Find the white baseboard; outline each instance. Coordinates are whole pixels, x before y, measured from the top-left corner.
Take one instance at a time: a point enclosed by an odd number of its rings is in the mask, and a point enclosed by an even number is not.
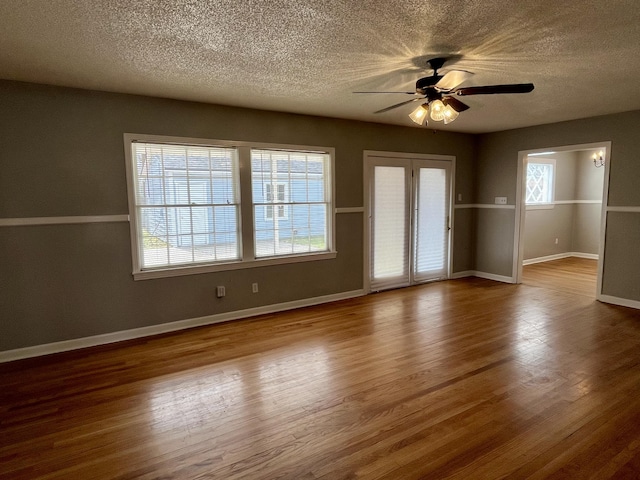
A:
[[[365,295],[364,289],[341,293],[264,306],[242,310],[211,315],[122,331],[46,344],[5,351],[0,352],[0,363],[84,348],[177,331],[234,320],[247,318],[265,314],[273,313],[347,299]]]
[[[562,253],[540,257],[533,258],[524,260],[522,265],[528,265],[556,260],[567,258],[570,256],[568,253]]]
[[[597,254],[593,254],[578,252],[567,252],[563,253],[546,256],[523,260],[523,265],[528,265],[556,260],[572,257],[584,258],[589,259],[593,259],[597,260],[600,256]]]
[[[600,259],[598,254],[594,254],[578,252],[571,252],[570,256],[580,258],[591,259],[596,260]]]
[[[464,271],[453,273],[450,277],[450,279],[456,279],[470,277],[475,276],[475,271],[474,271],[468,270],[470,271]]]
[[[513,277],[503,276],[484,272],[476,271],[472,271],[470,270],[468,271],[457,272],[451,275],[450,279],[456,279],[468,277],[475,277],[492,280],[504,283],[514,283]]]
[[[513,277],[503,276],[484,272],[476,271],[475,276],[480,278],[492,280],[499,282],[506,283],[514,283],[514,281]]]
[[[627,307],[636,309],[640,309],[640,301],[631,300],[607,295],[599,295],[597,299],[598,300],[604,303]]]

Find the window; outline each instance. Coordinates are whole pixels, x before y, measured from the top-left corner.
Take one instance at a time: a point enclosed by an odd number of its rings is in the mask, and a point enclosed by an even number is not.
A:
[[[240,259],[238,173],[237,152],[232,148],[209,147],[135,142],[131,144],[135,168],[135,212],[137,219],[137,236],[140,268],[144,269],[198,263],[207,263]]]
[[[555,161],[547,158],[546,160],[533,162],[529,161],[527,165],[526,192],[525,202],[529,206],[536,206],[546,208],[552,208],[554,200],[554,179]]]
[[[265,257],[298,254],[327,250],[329,230],[327,220],[330,215],[328,176],[329,155],[325,153],[254,149],[251,153],[251,167],[254,198],[254,222],[256,257]],[[258,211],[264,211],[264,216],[259,216]]]
[[[291,149],[262,144],[126,134],[125,139],[134,279],[141,279],[234,269],[335,257],[333,233],[332,177],[333,149],[314,151],[308,148]],[[241,185],[252,186],[241,193]]]

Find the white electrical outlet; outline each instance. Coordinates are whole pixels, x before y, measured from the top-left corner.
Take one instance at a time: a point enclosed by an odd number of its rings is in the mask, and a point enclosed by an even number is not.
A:
[[[507,197],[495,197],[495,204],[502,205],[506,205],[507,203]]]
[[[216,289],[216,293],[218,298],[221,298],[225,296],[226,294],[226,290],[224,286],[217,286]]]
[[[252,293],[258,293],[259,289],[258,288],[258,283],[252,283]]]
[[[555,238],[555,244],[557,245],[559,243],[559,239],[557,238]]]
[[[463,198],[462,194],[460,193],[459,192],[457,199],[458,197],[458,201],[461,202]]]

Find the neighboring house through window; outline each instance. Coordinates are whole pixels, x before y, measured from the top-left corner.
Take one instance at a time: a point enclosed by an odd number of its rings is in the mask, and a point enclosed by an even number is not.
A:
[[[239,216],[239,184],[237,152],[232,148],[227,148],[138,142],[131,144],[135,183],[135,214],[137,222],[137,241],[138,261],[141,269],[146,269],[200,263],[236,260],[240,259]]]
[[[271,263],[286,263],[305,260],[304,256],[314,256],[308,260],[336,257],[333,247],[333,150],[315,151],[304,147],[285,149],[243,142],[215,141],[141,135],[125,134],[134,278],[140,279],[260,266]],[[251,185],[250,191],[241,192],[241,185]]]
[[[326,250],[330,244],[331,219],[331,210],[330,155],[323,152],[312,152],[262,149],[251,149],[251,170],[253,189],[255,245],[255,257],[273,257],[302,254]]]

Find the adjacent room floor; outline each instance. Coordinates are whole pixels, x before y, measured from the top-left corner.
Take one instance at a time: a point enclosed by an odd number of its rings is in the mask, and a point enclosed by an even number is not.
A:
[[[598,303],[586,292],[590,281],[573,273],[547,275],[533,283],[539,267],[526,269],[527,283],[518,286],[473,278],[422,285],[319,306],[114,345],[0,365],[0,478],[23,479],[158,479],[207,478],[234,479],[332,479],[629,478],[637,478],[640,461],[640,311]],[[550,278],[569,276],[569,287],[558,287]]]
[[[593,298],[596,296],[597,274],[597,260],[572,257],[568,258],[528,265],[523,266],[523,284],[528,285],[556,290],[572,294],[583,295]]]

